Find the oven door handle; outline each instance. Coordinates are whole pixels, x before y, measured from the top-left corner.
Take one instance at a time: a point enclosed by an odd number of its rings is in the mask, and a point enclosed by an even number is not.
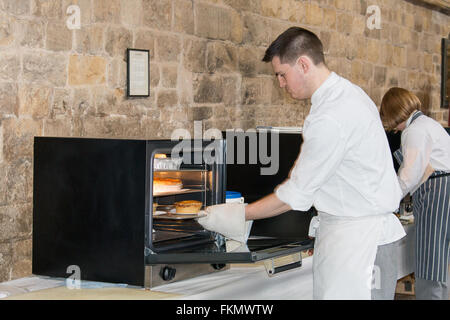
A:
[[[267,273],[269,277],[273,276],[281,272],[287,271],[292,269],[297,268],[302,266],[302,259],[301,252],[285,257],[277,258],[279,259],[273,258],[264,261],[264,265]],[[286,261],[286,258],[288,258],[288,261]]]

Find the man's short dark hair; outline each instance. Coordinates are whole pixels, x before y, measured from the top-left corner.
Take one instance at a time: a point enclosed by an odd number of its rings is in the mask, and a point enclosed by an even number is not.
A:
[[[277,37],[268,48],[262,61],[267,62],[271,62],[276,55],[280,58],[281,63],[286,63],[293,64],[300,55],[305,55],[312,59],[313,63],[317,65],[325,62],[322,43],[318,37],[312,32],[306,29],[298,27],[291,27]]]

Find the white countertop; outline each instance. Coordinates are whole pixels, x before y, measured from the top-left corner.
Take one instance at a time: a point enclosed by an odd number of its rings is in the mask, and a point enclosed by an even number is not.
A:
[[[232,264],[230,269],[156,287],[151,290],[119,284],[113,284],[97,282],[82,281],[81,289],[68,289],[65,285],[65,279],[56,279],[47,277],[33,276],[0,283],[0,298],[13,299],[119,299],[166,299],[213,300],[267,300],[271,299],[290,300],[312,300],[313,283],[312,270],[312,257],[303,257],[301,267],[279,273],[269,277],[263,263],[247,264]],[[414,271],[414,224],[404,225],[407,236],[399,241],[398,250],[399,263],[398,272],[398,280]]]

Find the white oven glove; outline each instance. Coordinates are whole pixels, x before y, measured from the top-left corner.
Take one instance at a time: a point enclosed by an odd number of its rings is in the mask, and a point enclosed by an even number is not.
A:
[[[246,223],[245,216],[245,204],[241,203],[225,203],[206,207],[206,211],[207,215],[198,219],[198,221],[205,229],[216,232],[230,239],[244,243],[247,241],[249,233],[246,231],[250,221]]]

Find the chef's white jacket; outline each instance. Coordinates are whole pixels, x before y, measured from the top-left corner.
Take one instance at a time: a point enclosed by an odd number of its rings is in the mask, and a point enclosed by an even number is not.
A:
[[[300,155],[287,180],[276,189],[276,195],[282,201],[288,204],[295,210],[306,211],[313,206],[319,211],[332,215],[350,217],[360,217],[394,212],[399,206],[402,194],[394,167],[389,145],[382,125],[377,107],[362,89],[334,73],[313,93],[311,100],[312,104],[310,113],[305,120],[303,128],[303,142]]]
[[[405,232],[397,218],[392,214],[399,206],[402,194],[394,168],[391,153],[378,111],[375,105],[362,89],[332,72],[327,79],[314,93],[311,99],[312,105],[310,113],[305,120],[303,130],[303,141],[300,154],[287,180],[275,190],[277,197],[295,210],[306,211],[313,205],[317,210],[320,223],[316,224],[313,269],[313,299],[371,299],[372,280],[377,276],[374,263],[378,246],[396,241],[404,236]]]
[[[403,162],[399,169],[398,178],[404,196],[410,192],[413,193],[419,186],[428,164],[436,171],[441,171],[450,172],[450,137],[443,127],[435,120],[426,116],[420,116],[411,124],[413,113],[408,119],[406,123],[406,128],[402,131],[401,140],[401,147],[403,158]]]

